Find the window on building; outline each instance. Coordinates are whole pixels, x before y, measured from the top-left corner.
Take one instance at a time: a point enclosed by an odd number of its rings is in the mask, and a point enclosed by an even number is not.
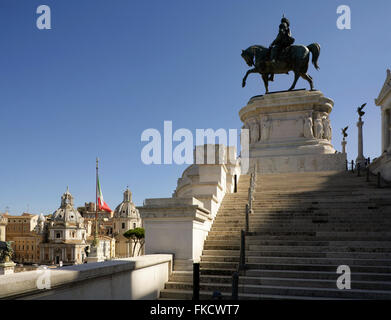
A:
[[[137,228],[136,227],[136,223],[133,223],[133,229]]]
[[[61,238],[61,234],[59,232],[57,233],[56,234],[56,238]]]
[[[125,223],[122,223],[122,229],[125,229]]]

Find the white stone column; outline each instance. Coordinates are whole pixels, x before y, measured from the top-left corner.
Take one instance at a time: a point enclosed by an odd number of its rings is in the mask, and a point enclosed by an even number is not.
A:
[[[387,151],[390,152],[391,152],[391,108],[389,108],[386,113],[387,117],[386,116],[388,126],[387,127],[388,138],[387,143]]]
[[[346,154],[346,146],[347,142],[343,139],[342,143],[341,141],[342,149],[342,153],[345,154]]]
[[[383,154],[385,150],[387,150],[389,143],[389,132],[388,125],[389,123],[387,111],[383,106],[381,115],[382,121],[382,145],[381,154]]]
[[[356,159],[356,165],[360,164],[361,168],[365,166],[365,159],[363,153],[363,133],[362,128],[364,123],[360,116],[358,123],[357,121],[358,133],[358,155]]]

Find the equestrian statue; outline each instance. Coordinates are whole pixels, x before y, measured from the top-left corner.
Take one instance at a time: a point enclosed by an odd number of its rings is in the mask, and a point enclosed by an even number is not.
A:
[[[242,51],[241,55],[249,67],[254,67],[248,70],[242,81],[242,87],[245,87],[248,75],[252,73],[258,73],[262,76],[267,94],[269,92],[268,87],[269,81],[274,81],[274,74],[288,74],[290,70],[295,74],[293,85],[288,89],[293,91],[300,76],[309,82],[311,90],[314,90],[312,77],[307,74],[309,64],[310,52],[312,55],[312,62],[317,71],[319,67],[317,63],[320,53],[320,46],[317,42],[307,46],[301,45],[293,45],[295,40],[291,34],[289,20],[283,16],[276,39],[271,44],[268,48],[258,45],[254,45]]]

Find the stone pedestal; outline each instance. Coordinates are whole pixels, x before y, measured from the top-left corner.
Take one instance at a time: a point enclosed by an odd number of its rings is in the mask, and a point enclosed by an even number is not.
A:
[[[97,246],[91,246],[90,248],[90,252],[87,258],[86,257],[87,263],[101,262],[105,260],[100,243],[99,245],[99,242]]]
[[[342,153],[345,154],[346,154],[346,145],[347,143],[344,139],[341,143],[342,147]]]
[[[363,135],[362,128],[364,123],[360,116],[358,123],[357,121],[358,133],[358,155],[356,159],[356,166],[359,164],[361,168],[365,167],[365,159],[363,153]]]
[[[274,173],[334,170],[345,170],[346,154],[337,153],[331,144],[332,130],[329,115],[332,110],[334,102],[319,91],[295,90],[268,94],[251,98],[247,105],[239,111],[239,115],[241,120],[250,133],[250,149],[249,153],[250,167],[256,166],[258,172],[263,174]]]
[[[14,273],[14,269],[16,264],[15,263],[11,261],[12,262],[6,262],[0,263],[0,276],[3,275],[13,274]]]
[[[146,237],[145,248],[145,254],[166,253],[174,254],[174,269],[191,271],[193,262],[198,262],[202,253],[203,248],[203,244],[212,225],[212,218],[209,210],[204,208],[202,202],[193,197],[189,198],[177,198],[145,199],[143,207],[138,207],[144,224]]]

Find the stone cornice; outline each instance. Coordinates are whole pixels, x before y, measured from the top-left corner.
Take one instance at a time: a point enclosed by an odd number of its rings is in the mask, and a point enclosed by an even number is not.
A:
[[[278,113],[299,111],[317,111],[330,113],[334,104],[333,100],[326,97],[319,91],[289,91],[287,92],[275,93],[262,96],[257,96],[250,99],[247,105],[239,111],[239,115],[242,122],[244,122],[250,118],[266,113]]]
[[[201,202],[194,197],[190,198],[170,198],[150,199],[146,199],[143,207],[137,207],[143,220],[152,219],[173,219],[177,220],[180,219],[186,220],[190,219],[201,222],[204,222],[212,219],[210,215],[210,211],[203,207]]]
[[[390,94],[391,90],[391,73],[390,69],[387,69],[387,74],[386,79],[380,92],[378,98],[375,99],[375,103],[377,106],[381,106],[385,98]]]

